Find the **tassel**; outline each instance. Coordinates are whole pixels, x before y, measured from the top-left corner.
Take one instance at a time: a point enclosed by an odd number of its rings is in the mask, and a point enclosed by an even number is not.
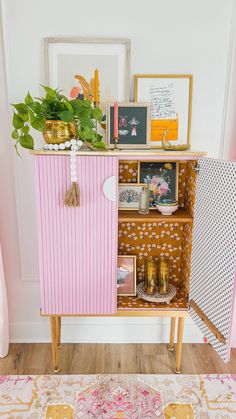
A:
[[[68,191],[67,191],[65,196],[64,203],[66,206],[73,207],[79,207],[80,205],[80,192],[79,187],[77,181],[77,165],[76,150],[76,146],[74,143],[71,148],[70,157],[71,180],[71,186]]]
[[[79,207],[80,205],[80,192],[79,187],[77,182],[72,182],[70,189],[67,191],[65,196],[64,203],[66,206],[73,207]]]

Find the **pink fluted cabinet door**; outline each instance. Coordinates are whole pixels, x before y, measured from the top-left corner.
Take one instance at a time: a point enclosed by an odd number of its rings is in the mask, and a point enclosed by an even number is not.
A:
[[[63,155],[35,155],[39,247],[41,302],[42,314],[111,314],[116,312],[117,270],[117,246],[118,212],[117,203],[106,198],[103,192],[103,184],[107,178],[118,175],[118,162],[116,157],[88,156],[77,156],[78,182],[80,190],[80,207],[69,208],[64,205],[64,196],[70,185],[70,157]]]

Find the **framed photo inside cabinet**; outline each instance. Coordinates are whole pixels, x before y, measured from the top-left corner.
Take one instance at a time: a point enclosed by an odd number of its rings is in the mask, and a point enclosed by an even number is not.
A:
[[[121,296],[135,296],[136,294],[136,256],[127,255],[118,256],[117,281],[117,294]]]
[[[148,161],[140,161],[138,169],[138,179],[140,184],[148,184],[150,193],[150,208],[155,207],[156,203],[158,203],[161,198],[164,198],[178,201],[178,182],[179,164],[178,162]]]
[[[135,210],[139,209],[139,196],[143,186],[142,184],[131,184],[125,183],[127,184],[119,184],[118,187],[118,207],[119,209],[128,210]]]
[[[168,75],[146,74],[138,74],[134,76],[135,102],[145,101],[151,103],[151,138],[150,143],[151,147],[162,147],[162,142],[163,138],[172,142],[173,140],[173,145],[190,145],[191,114],[192,108],[192,75]]]
[[[46,83],[52,87],[62,89],[68,98],[73,87],[78,87],[83,89],[83,83],[76,78],[76,75],[83,76],[87,83],[93,78],[95,69],[99,70],[99,81],[100,99],[102,103],[116,100],[123,101],[129,100],[130,68],[130,40],[126,39],[92,38],[45,38],[44,42],[45,48]]]
[[[150,105],[147,103],[140,103],[129,102],[125,103],[118,103],[118,133],[119,137],[118,146],[120,148],[142,148],[149,147],[150,139]],[[113,147],[114,143],[114,104],[107,104],[107,142],[108,146]]]

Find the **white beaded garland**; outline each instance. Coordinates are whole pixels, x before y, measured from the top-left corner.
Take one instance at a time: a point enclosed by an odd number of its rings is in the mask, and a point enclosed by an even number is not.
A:
[[[82,140],[78,140],[77,143],[77,145],[81,148],[83,144],[83,141]]]
[[[70,148],[71,144],[71,141],[66,141],[65,143],[65,147],[68,148]]]
[[[61,150],[65,150],[66,148],[70,148],[71,150],[70,154],[71,158],[71,170],[77,169],[76,152],[77,151],[82,147],[83,143],[83,141],[81,140],[77,140],[73,139],[69,141],[64,142],[66,143],[54,144],[45,144],[44,146],[44,150],[54,150],[56,151]]]
[[[71,182],[77,182],[77,164],[76,149],[76,140],[73,141],[75,141],[75,144],[73,144],[71,145],[70,160],[71,178]],[[71,144],[72,142],[73,140],[71,140]]]

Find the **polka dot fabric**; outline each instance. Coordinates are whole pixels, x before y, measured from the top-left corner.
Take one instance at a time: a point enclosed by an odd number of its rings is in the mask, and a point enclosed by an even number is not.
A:
[[[191,315],[196,323],[200,328],[204,335],[225,362],[229,361],[230,351],[230,332],[234,289],[236,244],[236,164],[207,158],[200,159],[200,171],[197,177],[197,183],[193,238],[192,259],[190,289],[190,299],[193,299],[205,314],[224,336],[227,340],[227,344],[220,343],[205,325],[194,311],[191,308]]]

